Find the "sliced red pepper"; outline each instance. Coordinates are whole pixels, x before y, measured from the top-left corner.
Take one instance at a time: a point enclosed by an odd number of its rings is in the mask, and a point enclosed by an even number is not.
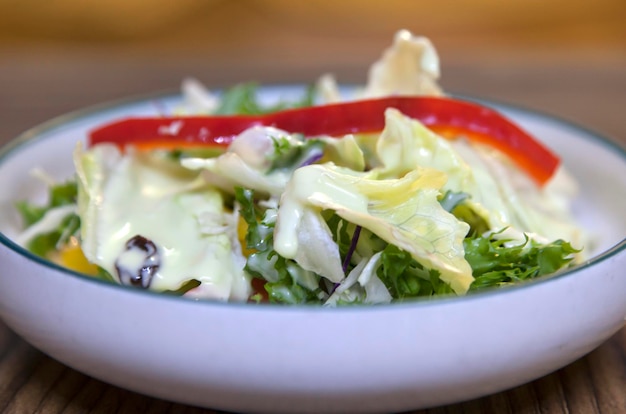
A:
[[[539,184],[544,184],[554,174],[560,162],[556,155],[526,132],[495,110],[473,103],[446,97],[390,97],[386,98],[355,101],[293,109],[257,116],[206,116],[139,118],[129,118],[106,125],[90,132],[90,145],[106,142],[114,143],[121,147],[132,145],[141,148],[177,148],[207,146],[226,146],[241,132],[254,125],[272,126],[293,133],[301,133],[308,137],[321,135],[340,136],[352,133],[368,133],[381,131],[384,127],[384,110],[393,107],[410,117],[418,120],[431,129],[445,136],[465,136],[470,139],[491,145],[509,156]]]

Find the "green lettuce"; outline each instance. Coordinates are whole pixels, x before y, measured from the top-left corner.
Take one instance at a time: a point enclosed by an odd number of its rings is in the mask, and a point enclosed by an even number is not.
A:
[[[546,275],[552,274],[565,267],[573,260],[573,255],[579,252],[570,243],[560,240],[549,243],[541,243],[528,238],[521,243],[500,239],[495,239],[489,235],[478,235],[464,239],[466,253],[466,257],[472,268],[475,279],[471,286],[472,291],[491,287],[495,287],[513,284]]]
[[[15,206],[20,215],[26,229],[19,237],[20,243],[33,253],[42,257],[46,257],[68,241],[70,237],[78,233],[80,226],[80,219],[75,210],[77,195],[77,183],[73,180],[50,186],[48,190],[47,203],[43,205],[36,204],[26,201],[18,201]]]
[[[315,92],[315,87],[312,85],[307,88],[304,94],[299,100],[283,101],[273,105],[264,105],[258,98],[258,91],[259,85],[253,82],[238,84],[228,89],[222,94],[219,107],[215,110],[214,114],[219,115],[255,115],[269,113],[290,108],[312,106],[314,102]]]
[[[382,177],[399,177],[418,167],[433,168],[446,174],[447,180],[441,190],[456,193],[466,193],[469,197],[455,214],[480,225],[479,233],[490,229],[496,231],[507,229],[496,237],[523,241],[527,235],[544,243],[558,239],[568,240],[576,245],[584,245],[584,235],[574,223],[569,210],[569,201],[576,192],[574,181],[560,168],[554,178],[544,187],[539,187],[506,156],[487,145],[470,142],[464,137],[450,141],[431,131],[418,121],[405,116],[395,109],[385,111],[385,127],[376,144],[375,170]]]
[[[241,216],[249,227],[246,233],[246,248],[255,250],[248,258],[244,269],[253,277],[265,281],[264,286],[270,302],[292,304],[319,303],[320,299],[325,296],[319,286],[319,276],[303,269],[296,263],[277,254],[273,247],[273,235],[275,223],[275,209],[263,209],[256,204],[254,191],[236,186],[235,195]]]
[[[439,271],[426,268],[412,257],[409,253],[401,249],[394,245],[390,244],[382,251],[381,259],[382,265],[378,270],[378,275],[388,288],[392,296],[399,300],[404,300],[410,298],[452,294],[454,293],[449,285],[441,281]]]
[[[463,240],[469,229],[468,225],[443,209],[438,200],[439,191],[445,182],[445,175],[432,169],[415,169],[399,179],[378,180],[367,174],[327,164],[307,166],[296,170],[281,198],[274,242],[275,248],[282,256],[293,259],[305,268],[311,268],[310,260],[317,259],[318,273],[332,281],[339,281],[343,276],[339,254],[335,254],[328,246],[332,241],[328,227],[320,213],[324,210],[331,210],[347,221],[367,229],[382,239],[408,252],[426,267],[440,272],[440,278],[459,294],[465,293],[473,280],[470,267],[464,257]]]
[[[472,179],[472,172],[470,168],[454,149],[449,141],[434,133],[420,122],[404,115],[396,109],[390,108],[385,111],[385,127],[376,143],[376,155],[380,164],[376,169],[380,177],[401,177],[418,167],[425,167],[435,169],[446,174],[447,180],[442,187],[444,190],[463,191],[467,192],[469,183]]]

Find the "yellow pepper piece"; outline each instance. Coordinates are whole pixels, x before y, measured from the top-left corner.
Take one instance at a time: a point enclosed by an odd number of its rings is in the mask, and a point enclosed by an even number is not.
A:
[[[83,274],[91,275],[95,275],[99,272],[97,266],[89,262],[86,258],[82,250],[77,242],[69,241],[71,242],[67,244],[60,249],[57,256],[53,260],[62,266]]]
[[[248,226],[245,220],[239,215],[237,230],[239,240],[242,247],[242,254],[247,257],[256,252],[256,249],[250,249],[246,248],[246,235],[248,231]]]

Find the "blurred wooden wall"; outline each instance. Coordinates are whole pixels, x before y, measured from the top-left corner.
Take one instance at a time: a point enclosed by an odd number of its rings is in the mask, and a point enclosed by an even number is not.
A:
[[[541,53],[561,55],[599,52],[600,48],[624,54],[626,50],[626,0],[386,0],[381,1],[355,0],[111,0],[59,0],[51,1],[29,0],[0,0],[0,48],[30,47],[39,45],[101,48],[109,53],[165,54],[176,57],[184,56],[240,62],[281,60],[293,64],[305,66],[327,61],[342,65],[378,51],[388,43],[394,31],[405,28],[430,37],[449,59],[465,59],[467,55],[480,54],[483,49],[509,54],[513,48],[521,54]]]
[[[364,82],[368,67],[391,42],[394,32],[402,27],[430,38],[439,52],[442,68],[442,84],[446,90],[511,101],[559,113],[565,100],[569,106],[563,113],[587,114],[585,106],[602,104],[612,108],[626,106],[626,0],[199,0],[0,0],[0,101],[7,104],[1,119],[8,135],[47,118],[81,106],[137,94],[176,88],[184,76],[195,76],[214,88],[245,80],[264,82],[310,82],[324,72],[333,72],[341,82]],[[598,111],[594,119],[579,119],[583,122],[595,122],[610,132],[620,130],[624,118],[617,111]],[[546,78],[546,68],[554,75]]]

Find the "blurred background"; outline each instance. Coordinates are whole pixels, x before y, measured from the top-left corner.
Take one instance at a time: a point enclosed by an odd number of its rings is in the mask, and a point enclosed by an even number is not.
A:
[[[19,0],[0,0],[0,140],[4,141],[32,125],[72,109],[134,94],[177,89],[183,77],[194,76],[213,88],[245,80],[264,82],[311,82],[323,73],[332,72],[342,82],[364,82],[368,67],[392,41],[394,32],[402,27],[430,38],[438,49],[442,68],[441,84],[447,91],[477,95],[548,111],[613,136],[623,133],[625,126],[621,113],[626,103],[626,0],[461,0],[443,2],[435,0],[341,0],[290,1],[286,0],[91,0],[57,0],[53,1]]]

